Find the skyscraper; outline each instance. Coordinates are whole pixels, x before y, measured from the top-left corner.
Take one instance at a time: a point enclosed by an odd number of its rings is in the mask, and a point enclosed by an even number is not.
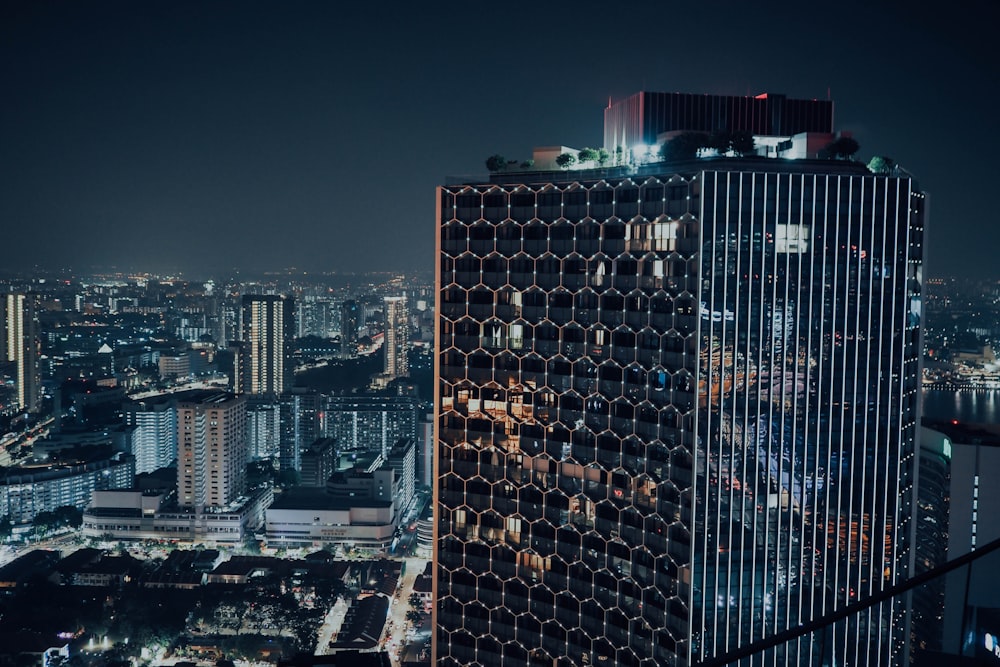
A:
[[[279,394],[292,386],[294,378],[288,359],[295,332],[294,301],[292,297],[276,295],[245,295],[242,300],[242,349],[239,357],[238,388],[245,394]]]
[[[15,368],[16,400],[20,410],[35,412],[39,409],[41,398],[41,383],[38,366],[39,346],[36,296],[32,294],[18,293],[4,294],[3,309],[4,352],[6,361],[13,362]]]
[[[360,314],[357,302],[354,300],[347,300],[341,304],[341,356],[345,358],[355,358],[357,354],[358,330]]]
[[[226,507],[246,491],[246,466],[248,457],[247,436],[246,397],[206,390],[187,393],[177,404],[178,452],[178,503],[181,507],[194,508],[198,513],[206,509]]]
[[[409,376],[408,359],[409,333],[409,317],[406,296],[384,297],[385,311],[385,338],[384,342],[385,354],[384,374],[387,380]]]
[[[577,172],[498,174],[488,182],[441,187],[438,192],[437,484],[436,665],[689,665],[814,619],[907,577],[912,569],[911,520],[919,378],[924,197],[910,177],[874,175],[854,161],[720,157]],[[901,603],[891,602],[767,654],[766,664],[888,665],[900,659],[904,641]]]

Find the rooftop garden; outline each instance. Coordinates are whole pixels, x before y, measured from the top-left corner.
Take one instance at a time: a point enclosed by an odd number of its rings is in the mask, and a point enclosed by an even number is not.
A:
[[[682,132],[674,135],[661,144],[650,146],[639,145],[629,148],[617,146],[612,152],[605,148],[584,148],[559,154],[547,165],[536,165],[536,160],[511,160],[500,154],[492,155],[484,161],[491,174],[514,173],[521,171],[581,170],[611,167],[636,167],[666,162],[688,161],[703,158],[790,157],[781,153],[792,147],[792,139],[757,137],[746,131],[721,131],[716,133],[696,132]],[[860,149],[858,142],[850,136],[839,136],[818,150],[813,148],[808,156],[814,159],[825,159],[857,162],[855,157]],[[900,167],[890,158],[876,155],[865,165],[874,174],[899,175]],[[758,139],[771,139],[770,143],[758,144]]]

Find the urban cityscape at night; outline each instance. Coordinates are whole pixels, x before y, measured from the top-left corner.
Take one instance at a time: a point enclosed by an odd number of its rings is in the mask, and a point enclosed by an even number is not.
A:
[[[671,7],[642,2],[613,17],[598,3],[339,7],[326,3],[29,3],[18,0],[0,9],[0,138],[0,664],[15,667],[411,667],[630,667],[995,665],[1000,654],[1000,408],[1000,228],[990,220],[997,76],[983,1],[931,17],[904,6],[850,2],[827,11],[792,4]]]

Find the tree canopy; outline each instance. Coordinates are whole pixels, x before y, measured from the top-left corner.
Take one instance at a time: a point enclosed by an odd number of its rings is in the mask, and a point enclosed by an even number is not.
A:
[[[827,145],[823,150],[826,156],[832,158],[840,158],[845,159],[850,158],[857,153],[860,147],[857,141],[850,137],[840,137]]]
[[[896,167],[895,161],[891,158],[884,156],[874,156],[869,162],[867,166],[872,173],[883,175],[888,175],[893,173]]]
[[[708,134],[700,132],[684,132],[667,141],[660,149],[660,158],[665,161],[672,161],[693,159],[697,157],[700,148],[712,145],[711,138]]]
[[[494,154],[486,159],[485,164],[490,173],[502,171],[506,168],[508,163],[505,157],[500,154]]]
[[[566,168],[571,166],[576,163],[577,159],[573,154],[569,153],[563,153],[556,157],[556,164],[562,168]]]
[[[578,152],[577,158],[581,163],[595,161],[597,160],[599,156],[598,151],[594,149],[589,147],[585,147]]]

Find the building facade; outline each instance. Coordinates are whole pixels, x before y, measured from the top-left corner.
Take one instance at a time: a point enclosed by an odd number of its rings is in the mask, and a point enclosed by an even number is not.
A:
[[[327,481],[336,469],[336,453],[335,440],[331,438],[318,438],[303,451],[301,455],[300,486],[306,487],[325,488]]]
[[[353,450],[378,451],[385,456],[399,439],[406,438],[416,441],[419,435],[418,414],[419,404],[415,398],[408,396],[332,396],[327,399],[326,422],[326,435],[336,439],[338,449],[342,451]]]
[[[294,337],[295,329],[294,301],[292,297],[276,295],[245,295],[242,300],[242,344],[238,364],[238,387],[243,394],[279,394],[292,387],[294,378],[288,357]]]
[[[246,466],[248,458],[246,397],[221,392],[193,392],[177,403],[178,453],[178,479],[177,500],[180,507],[197,511],[225,507],[244,494],[246,487]]]
[[[442,187],[438,193],[437,530],[436,665],[688,665],[716,657],[829,612],[907,577],[912,567],[911,522],[920,356],[920,299],[924,197],[910,178],[876,176],[854,162],[714,158],[673,168],[669,164],[553,175]],[[898,661],[905,641],[901,602],[887,604],[758,658],[769,664],[887,665]]]
[[[281,437],[280,405],[276,397],[264,395],[248,396],[247,408],[248,424],[248,440],[249,456],[254,460],[272,459],[278,457]]]
[[[128,454],[118,453],[110,457],[87,461],[49,465],[18,466],[5,469],[0,476],[0,516],[9,517],[12,523],[29,523],[41,512],[51,512],[62,506],[71,506],[81,510],[86,508],[95,490],[129,488],[133,483],[136,470],[134,458]]]
[[[3,296],[3,339],[5,359],[15,365],[14,374],[16,385],[16,410],[35,412],[40,408],[41,396],[41,381],[39,369],[39,354],[40,346],[37,313],[37,299],[35,295],[22,293],[10,293]]]
[[[832,133],[834,105],[831,100],[804,100],[790,99],[782,94],[762,94],[754,96],[732,96],[642,91],[608,105],[604,112],[604,148],[614,155],[617,148],[632,150],[637,146],[656,144],[660,135],[672,132],[687,131],[711,133],[722,130],[731,131],[744,131],[756,135],[789,137],[801,133]]]
[[[357,358],[358,331],[361,313],[358,304],[354,299],[343,301],[340,307],[341,320],[340,325],[341,355],[345,358]]]
[[[177,460],[178,442],[177,413],[173,395],[162,395],[143,400],[127,401],[123,407],[123,414],[126,425],[135,427],[132,452],[135,457],[136,473],[142,474],[172,465]]]
[[[301,452],[322,435],[323,396],[315,391],[297,388],[280,396],[279,403],[280,427],[279,453],[278,460],[280,469],[301,471]]]
[[[274,500],[273,489],[265,487],[223,508],[212,508],[200,512],[190,508],[179,508],[168,502],[164,492],[125,489],[114,491],[95,491],[92,495],[90,505],[83,514],[82,532],[83,536],[98,539],[133,540],[177,540],[203,544],[241,544],[264,524],[264,513]]]
[[[409,373],[408,361],[409,339],[409,313],[405,296],[384,297],[385,313],[384,347],[385,351],[384,376],[388,382],[397,378],[408,377]]]

